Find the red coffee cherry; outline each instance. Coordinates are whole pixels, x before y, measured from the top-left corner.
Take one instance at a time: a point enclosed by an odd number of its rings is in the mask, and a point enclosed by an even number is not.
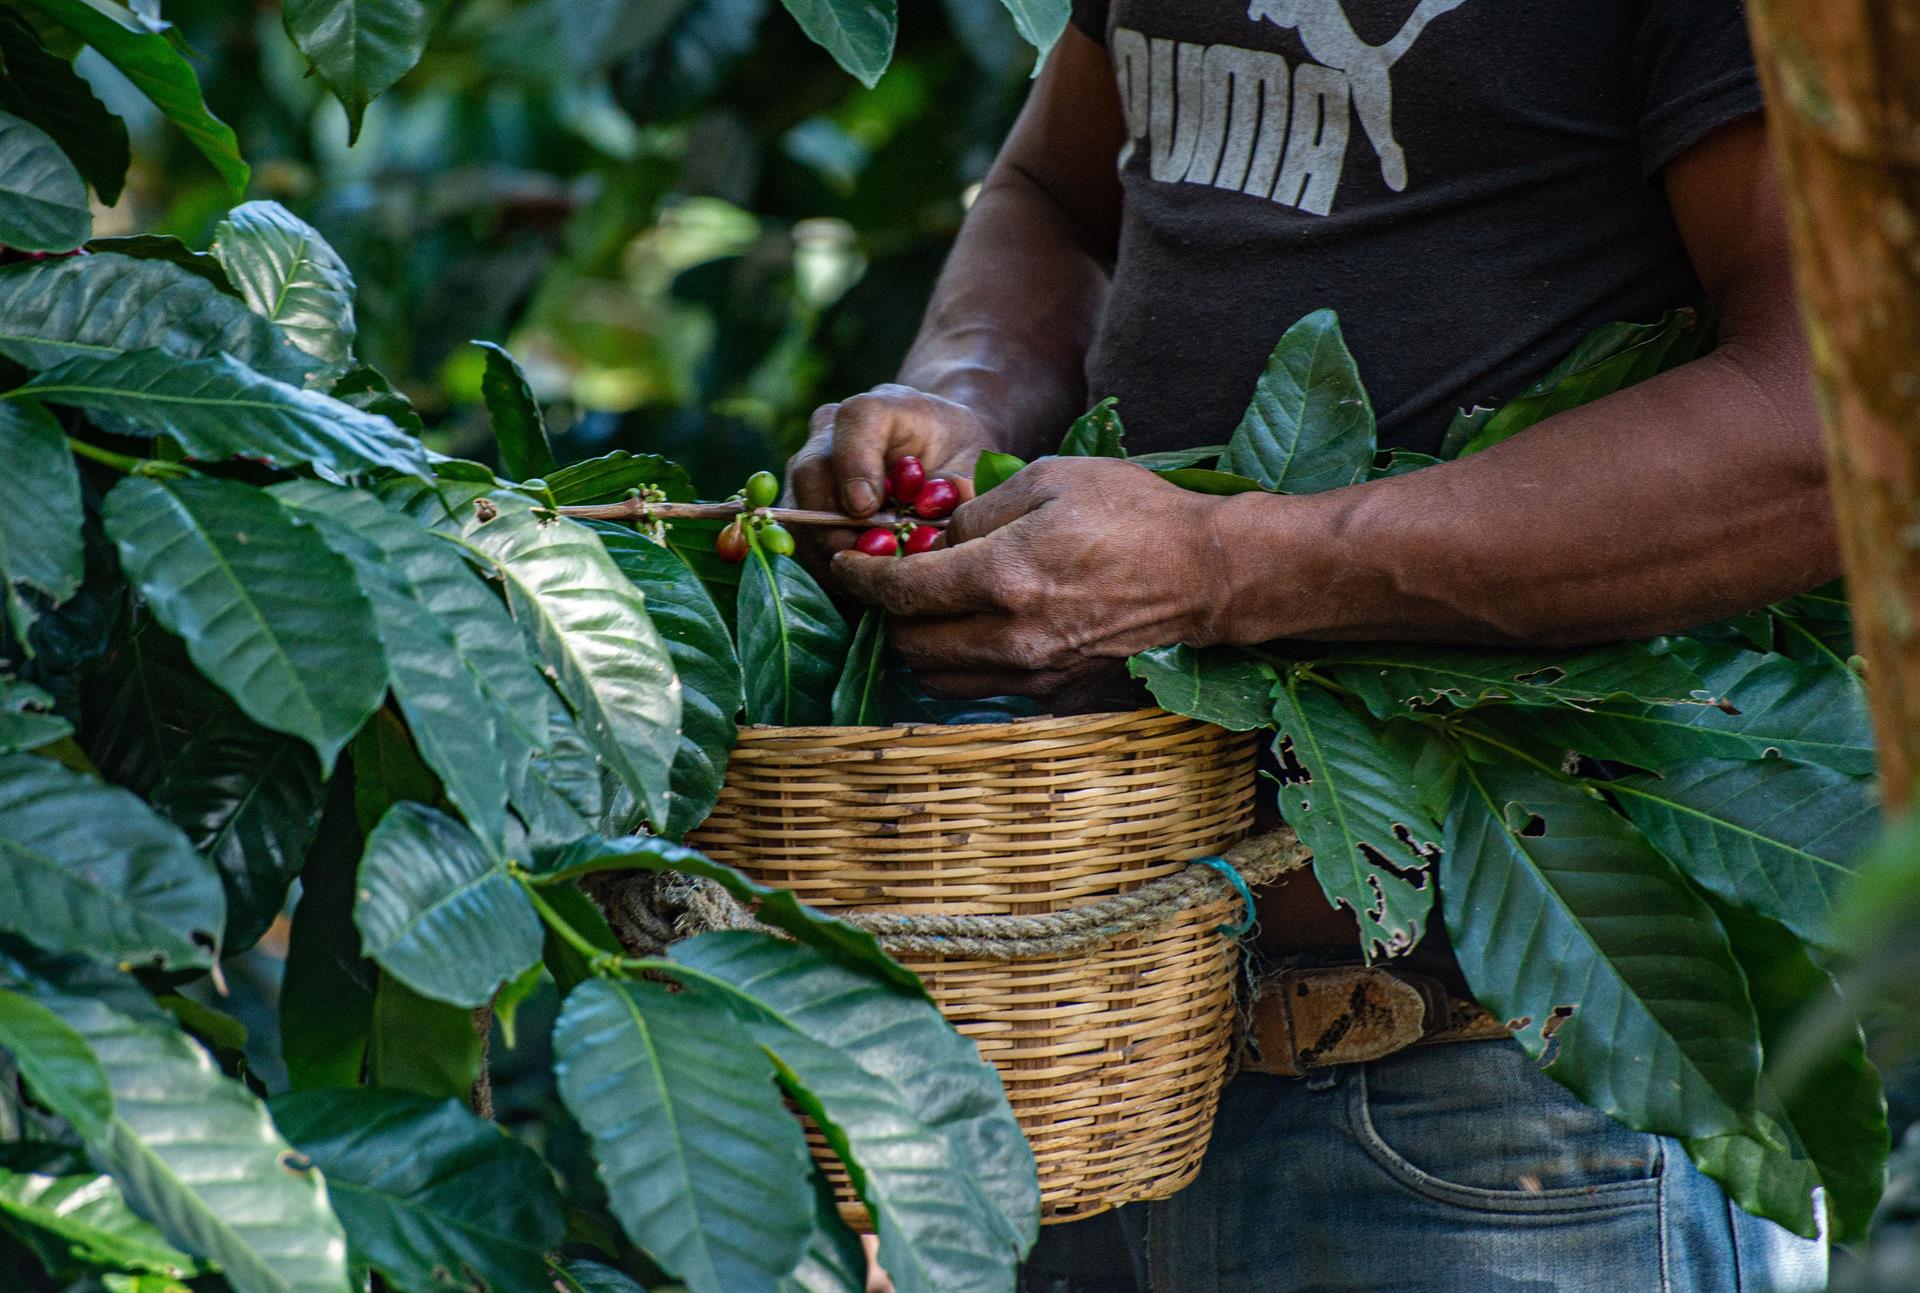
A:
[[[725,563],[737,565],[745,561],[749,553],[750,547],[749,541],[740,522],[736,520],[723,529],[717,537],[715,544],[716,555]]]
[[[894,555],[898,546],[896,536],[890,528],[876,527],[867,530],[857,539],[854,545],[856,550],[867,555],[881,557]]]
[[[904,555],[916,555],[929,551],[934,547],[940,536],[940,529],[930,525],[917,525],[910,531],[901,546]]]
[[[888,487],[892,497],[902,504],[912,506],[918,499],[927,481],[924,467],[916,457],[909,455],[897,459],[889,470]]]
[[[913,505],[914,512],[922,518],[930,520],[947,516],[958,506],[961,500],[957,485],[945,478],[934,478],[926,481]]]

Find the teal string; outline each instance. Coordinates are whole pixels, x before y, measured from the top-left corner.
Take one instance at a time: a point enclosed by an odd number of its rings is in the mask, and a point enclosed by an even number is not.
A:
[[[1234,865],[1222,856],[1211,855],[1195,859],[1193,864],[1205,866],[1215,870],[1231,882],[1243,903],[1244,917],[1238,924],[1223,924],[1216,927],[1218,933],[1237,940],[1244,937],[1253,929],[1255,922],[1254,900],[1247,882]]]

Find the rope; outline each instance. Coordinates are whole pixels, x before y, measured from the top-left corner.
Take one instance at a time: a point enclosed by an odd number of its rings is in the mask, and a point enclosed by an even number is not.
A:
[[[1246,905],[1242,922],[1219,927],[1222,933],[1237,938],[1252,928],[1251,890],[1307,865],[1311,854],[1288,828],[1237,843],[1220,857],[1202,858],[1176,873],[1129,892],[1038,915],[979,915],[907,914],[882,911],[833,912],[841,920],[872,933],[888,954],[1002,960],[1076,954],[1160,927],[1190,909],[1238,895]],[[651,954],[674,940],[713,930],[763,929],[748,909],[713,880],[676,874],[631,873],[615,877],[594,877],[589,883],[623,942],[639,954]]]

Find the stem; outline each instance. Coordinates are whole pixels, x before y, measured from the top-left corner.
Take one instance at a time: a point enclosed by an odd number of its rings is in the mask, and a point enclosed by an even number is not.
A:
[[[191,469],[182,464],[135,457],[106,449],[72,437],[67,437],[67,445],[76,455],[87,458],[128,475],[162,478],[179,478],[192,474]]]
[[[857,529],[890,527],[902,523],[922,524],[944,529],[947,519],[927,520],[884,511],[866,518],[857,518],[836,512],[776,507],[749,509],[741,499],[713,502],[650,502],[644,499],[628,499],[613,504],[560,506],[555,510],[561,515],[580,518],[619,521],[642,524],[655,520],[722,520],[749,514],[788,526],[825,526]]]
[[[597,972],[602,972],[605,965],[616,963],[620,960],[616,955],[596,945],[572,927],[570,923],[542,897],[533,881],[524,870],[514,866],[510,871],[550,930],[574,950],[582,955]]]

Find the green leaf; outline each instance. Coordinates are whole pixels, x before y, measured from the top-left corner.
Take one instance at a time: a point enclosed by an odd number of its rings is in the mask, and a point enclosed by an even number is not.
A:
[[[1219,464],[1220,469],[1257,480],[1264,488],[1290,494],[1314,494],[1363,480],[1374,458],[1376,437],[1374,413],[1334,311],[1323,309],[1306,316],[1283,334],[1255,387],[1251,405],[1231,437]]]
[[[225,352],[267,377],[297,385],[317,366],[311,358],[291,345],[270,323],[200,276],[169,262],[103,252],[11,267],[0,273],[0,353],[31,369],[47,369],[76,357],[100,357],[151,349],[190,359],[211,358]]]
[[[1059,447],[1059,456],[1088,456],[1118,458],[1126,457],[1124,446],[1124,430],[1117,411],[1117,398],[1108,396],[1074,421]]]
[[[355,819],[353,778],[338,774],[331,783],[317,838],[301,874],[301,895],[294,909],[278,1003],[281,1052],[292,1090],[359,1083],[367,1049],[378,971],[361,953],[358,934],[351,923],[355,875],[363,841]]]
[[[35,1098],[74,1127],[84,1138],[97,1139],[103,1135],[113,1115],[113,1097],[106,1074],[84,1040],[47,1007],[21,994],[0,988],[0,1050],[10,1055]]]
[[[233,208],[215,230],[212,251],[250,308],[279,327],[294,345],[335,371],[349,367],[356,332],[353,277],[343,261],[316,230],[273,201],[252,201]]]
[[[1432,868],[1442,828],[1426,808],[1414,767],[1380,736],[1375,723],[1327,691],[1291,673],[1272,689],[1273,718],[1277,728],[1275,748],[1282,768],[1278,800],[1281,815],[1313,852],[1313,872],[1330,904],[1348,910],[1360,925],[1361,946],[1369,960],[1403,954],[1420,942],[1433,902]]]
[[[1063,33],[1070,14],[1071,6],[1068,0],[1001,0],[1002,5],[1012,17],[1021,35],[1044,58]]]
[[[209,252],[195,250],[176,236],[149,233],[122,236],[98,237],[89,240],[85,246],[91,253],[117,255],[139,260],[167,263],[196,276],[231,297],[239,294],[218,259]]]
[[[171,1243],[215,1261],[236,1293],[347,1293],[344,1238],[328,1204],[321,1173],[303,1164],[274,1128],[263,1106],[241,1085],[223,1076],[203,1050],[173,1027],[120,1013],[98,997],[72,995],[33,980],[14,984],[57,1013],[85,1039],[106,1072],[114,1099],[114,1115],[104,1134],[88,1143],[93,1158],[109,1171],[135,1210],[152,1220]]]
[[[880,1259],[900,1293],[1003,1290],[1038,1231],[1038,1189],[1030,1150],[1006,1103],[998,1076],[930,1005],[826,960],[804,947],[748,934],[705,934],[672,947],[673,962],[729,986],[755,1037],[777,1057],[788,1093],[821,1124],[879,1225]]]
[[[706,818],[716,800],[737,735],[737,719],[745,703],[741,671],[725,621],[703,583],[675,553],[630,528],[601,522],[588,522],[618,567],[644,593],[649,617],[663,639],[682,688],[682,716],[679,746],[671,769],[671,799],[664,835],[679,840]]]
[[[0,755],[0,926],[51,950],[81,953],[104,960],[164,967],[207,967],[224,919],[224,896],[212,867],[193,850],[181,833],[130,793],[32,755]]]
[[[327,393],[361,411],[386,418],[416,436],[423,436],[426,431],[424,422],[408,398],[379,370],[371,365],[359,364],[345,372],[333,384]],[[471,478],[490,486],[496,480],[491,470],[481,465],[446,458],[428,451],[437,479],[452,479],[456,471],[473,473]]]
[[[88,720],[87,751],[105,778],[144,795],[150,793],[168,762],[210,718],[229,718],[238,714],[237,708],[193,666],[182,641],[162,628],[148,612],[130,618],[116,635],[100,670],[99,716]]]
[[[831,722],[831,697],[851,644],[848,628],[837,610],[810,575],[793,558],[768,555],[755,544],[739,588],[736,613],[748,719],[752,723],[792,726],[823,724]]]
[[[230,190],[237,194],[245,190],[250,174],[232,130],[210,113],[193,68],[166,37],[142,21],[137,14],[107,0],[26,0],[27,4],[93,48],[116,67],[166,117],[178,125],[192,144],[212,163]]]
[[[777,1287],[777,1293],[863,1293],[867,1289],[868,1260],[860,1237],[851,1230],[839,1215],[837,1200],[832,1186],[816,1166],[814,1177],[814,1233],[799,1264]]]
[[[1378,454],[1369,475],[1369,479],[1379,479],[1406,474],[1436,465],[1443,460],[1435,456],[1399,448],[1393,448]]]
[[[538,915],[503,866],[462,823],[423,805],[407,801],[390,809],[369,837],[359,870],[353,918],[368,956],[419,993],[457,1006],[484,1006],[501,986],[539,960],[542,936]]]
[[[875,85],[891,60],[897,25],[896,0],[782,0],[808,37],[827,49],[841,67],[871,89]]]
[[[330,1198],[355,1252],[397,1288],[513,1293],[545,1286],[546,1250],[559,1246],[565,1231],[563,1208],[550,1172],[533,1151],[453,1100],[438,1101],[410,1093],[371,1089],[332,1089],[290,1094],[274,1098],[268,1105],[278,1130],[325,1173]]]
[[[645,1287],[627,1274],[597,1262],[584,1259],[573,1259],[563,1263],[556,1269],[568,1293],[648,1293]]]
[[[657,982],[592,980],[569,993],[554,1030],[555,1070],[562,1099],[592,1140],[612,1210],[626,1232],[694,1293],[730,1293],[771,1286],[798,1264],[812,1231],[812,1208],[806,1184],[811,1167],[800,1126],[781,1104],[771,1059],[738,1026],[710,989],[674,991]]]
[[[1527,768],[1465,761],[1440,853],[1440,892],[1447,926],[1473,996],[1500,1017],[1516,1023],[1515,1036],[1546,1071],[1594,1107],[1639,1130],[1685,1137],[1755,1131],[1760,1048],[1752,1002],[1719,920],[1627,821],[1583,789]]]
[[[0,594],[9,593],[12,583],[23,582],[41,591],[57,605],[76,593],[84,576],[83,514],[80,481],[62,430],[54,418],[38,405],[0,403],[0,461],[5,462],[10,496],[7,506],[0,510],[0,584]]]
[[[474,1011],[415,993],[393,975],[381,974],[374,997],[366,1053],[367,1083],[376,1087],[403,1090],[436,1098],[470,1099],[483,1065],[483,1037],[476,1029]]]
[[[64,252],[79,246],[91,235],[92,221],[85,181],[53,139],[32,123],[0,111],[0,244],[26,251]]]
[[[988,450],[981,453],[976,461],[973,474],[974,487],[977,495],[995,488],[1027,465],[1025,461],[1015,455]]]
[[[1442,453],[1449,457],[1463,456],[1488,448],[1556,414],[1603,397],[1698,356],[1712,343],[1712,329],[1699,311],[1683,307],[1652,325],[1617,323],[1604,326],[1585,338],[1579,347],[1528,392],[1462,433],[1464,439]]]
[[[298,739],[248,724],[213,724],[195,738],[168,765],[152,796],[153,807],[183,830],[191,845],[214,864],[226,896],[226,923],[221,945],[229,956],[253,946],[283,909],[291,883],[302,867],[318,827],[324,796],[322,772],[310,749]]]
[[[1621,643],[1578,652],[1437,647],[1417,644],[1383,644],[1336,648],[1318,665],[1358,696],[1375,716],[1383,718],[1418,712],[1441,703],[1459,709],[1501,699],[1538,706],[1589,706],[1618,697],[1667,702],[1697,701],[1704,710],[1703,681],[1675,656],[1655,654],[1640,643]]]
[[[1832,924],[1836,900],[1850,881],[1852,861],[1877,833],[1880,821],[1879,798],[1871,782],[1816,767],[1772,759],[1755,762],[1703,760],[1679,766],[1664,777],[1629,776],[1601,785],[1666,857],[1714,895],[1780,922],[1799,936],[1830,950],[1842,950]]]
[[[1810,666],[1786,658],[1735,651],[1705,660],[1698,671],[1704,692],[1723,700],[1736,714],[1712,705],[1607,703],[1585,711],[1572,708],[1530,709],[1512,719],[1540,738],[1593,757],[1627,763],[1653,771],[1666,771],[1698,758],[1756,760],[1779,756],[1853,775],[1867,775],[1875,769],[1875,751],[1863,693],[1857,677],[1846,670]]]
[[[521,368],[510,353],[494,342],[474,341],[486,353],[482,391],[491,419],[503,469],[514,481],[546,477],[556,469],[543,413]]]
[[[617,450],[604,456],[561,467],[546,476],[548,491],[556,504],[562,506],[612,503],[624,498],[629,490],[651,486],[660,488],[669,501],[690,501],[694,496],[693,486],[684,469],[666,458],[651,454],[634,454],[624,450]]]
[[[548,887],[595,873],[619,870],[673,871],[712,879],[751,910],[756,919],[854,971],[879,980],[903,992],[929,1000],[919,977],[887,956],[872,935],[799,902],[790,890],[766,888],[694,849],[651,836],[624,836],[612,839],[584,838],[562,847],[537,852],[533,872],[536,882]]]
[[[570,884],[546,886],[542,892],[543,899],[575,933],[579,934],[601,952],[617,957],[628,954],[598,905],[578,888]],[[563,998],[579,984],[597,977],[597,971],[591,960],[571,944],[555,935],[549,927],[543,949],[543,962]]]
[[[0,1222],[10,1221],[30,1231],[42,1244],[57,1244],[64,1257],[84,1264],[153,1272],[182,1277],[195,1273],[196,1261],[166,1241],[157,1228],[134,1213],[110,1177],[91,1168],[80,1154],[49,1144],[23,1144],[0,1146]]]
[[[1729,1137],[1687,1141],[1686,1149],[1697,1166],[1722,1184],[1738,1205],[1810,1238],[1818,1234],[1811,1189],[1823,1185],[1835,1243],[1853,1243],[1864,1239],[1886,1184],[1889,1141],[1886,1099],[1878,1073],[1868,1058],[1864,1037],[1858,1027],[1847,1028],[1806,1077],[1783,1100],[1777,1090],[1762,1088],[1768,1110],[1791,1147],[1781,1151],[1752,1138]],[[1831,977],[1813,962],[1797,939],[1773,921],[1722,908],[1722,917],[1752,992],[1769,1061],[1787,1047],[1795,1025],[1815,1012],[1852,1013]]]
[[[349,145],[357,139],[366,107],[418,64],[444,0],[285,0],[282,17],[289,36],[347,111]]]
[[[1197,648],[1175,645],[1150,649],[1129,658],[1128,673],[1145,684],[1161,708],[1235,731],[1248,731],[1268,727],[1273,723],[1272,691],[1277,679],[1272,667],[1232,646]]]
[[[507,703],[544,708],[547,693],[520,632],[496,597],[450,547],[365,492],[297,480],[273,488],[274,498],[317,527],[328,547],[348,561],[370,602],[391,685],[419,753],[468,823],[497,850],[504,846],[508,785],[524,777],[532,757],[531,738]]]
[[[48,52],[29,24],[14,13],[0,14],[0,64],[6,75],[0,79],[0,109],[30,121],[51,137],[106,206],[117,203],[130,162],[129,138],[125,123],[105,107],[68,60]]]
[[[146,438],[168,435],[179,441],[189,459],[214,462],[240,456],[285,469],[319,465],[346,476],[384,469],[424,478],[428,468],[421,445],[389,422],[330,397],[267,378],[226,354],[207,359],[184,359],[155,349],[116,355],[76,358],[45,372],[8,395],[87,409],[104,430]]]
[[[488,495],[489,520],[476,513],[462,527],[460,541],[503,580],[513,617],[531,632],[590,745],[637,797],[650,821],[663,827],[668,813],[671,768],[678,751],[682,715],[681,688],[665,645],[648,617],[644,597],[613,561],[594,532],[570,521],[540,517],[526,501],[506,492]]]
[[[1211,469],[1226,450],[1225,444],[1215,444],[1185,449],[1161,451],[1130,456],[1130,462],[1160,474],[1174,470],[1197,467],[1204,463]]]
[[[33,750],[70,735],[73,729],[66,720],[51,712],[54,703],[53,697],[41,689],[12,676],[0,674],[0,755]]]
[[[1259,491],[1264,488],[1258,481],[1228,472],[1197,468],[1175,468],[1157,472],[1161,479],[1193,492],[1222,497]]]
[[[843,670],[832,694],[830,722],[836,726],[861,726],[878,724],[884,719],[883,688],[886,671],[887,632],[885,610],[871,606],[864,612],[854,633]]]
[[[324,769],[382,701],[387,677],[372,612],[347,563],[328,548],[314,528],[300,522],[270,496],[247,486],[222,480],[127,478],[108,493],[102,516],[130,581],[145,595],[158,621],[180,636],[196,666],[260,725],[302,738],[314,747]]]

